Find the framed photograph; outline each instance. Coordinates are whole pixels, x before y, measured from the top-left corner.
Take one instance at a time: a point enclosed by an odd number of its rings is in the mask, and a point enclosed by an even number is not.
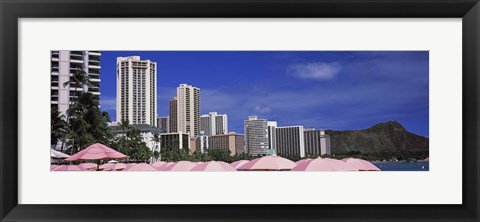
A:
[[[394,221],[479,221],[479,158],[479,44],[480,6],[477,0],[455,1],[342,1],[323,0],[303,1],[280,0],[266,1],[100,1],[1,1],[0,126],[1,162],[0,221],[178,221],[216,220],[227,221],[363,221],[367,220]]]

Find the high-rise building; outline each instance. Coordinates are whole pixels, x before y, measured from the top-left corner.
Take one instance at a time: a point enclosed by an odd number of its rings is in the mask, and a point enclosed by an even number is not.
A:
[[[177,124],[177,100],[175,96],[174,98],[169,101],[169,128],[168,132],[172,133],[178,131]]]
[[[229,151],[230,155],[233,156],[236,154],[239,154],[244,153],[244,135],[238,134],[234,132],[230,132],[229,134],[218,135],[214,135],[210,137],[209,138],[209,145],[208,150],[218,149],[225,150]]]
[[[254,156],[260,156],[268,154],[269,146],[267,120],[265,119],[258,119],[257,116],[249,116],[248,119],[244,121],[244,128],[245,142],[246,152]]]
[[[174,132],[176,133],[164,133],[160,134],[161,142],[160,141],[162,151],[169,150],[180,150],[178,149],[184,150],[188,150],[190,149],[189,136],[188,134],[179,132]]]
[[[199,135],[200,129],[200,89],[186,84],[181,84],[177,89],[177,131],[182,132],[188,133],[191,138],[195,138],[195,136]]]
[[[305,137],[304,136],[305,142],[305,151],[306,155],[331,155],[330,140],[330,136],[326,135],[324,130],[307,129],[304,131]]]
[[[161,129],[165,132],[168,133],[169,127],[169,116],[165,116],[167,117],[157,117],[157,127]]]
[[[268,144],[269,148],[268,153],[270,155],[276,154],[276,132],[277,122],[275,121],[269,121],[267,122],[268,132]]]
[[[203,131],[205,135],[209,136],[216,135],[227,134],[228,132],[228,118],[226,114],[219,114],[215,112],[210,112],[209,114],[201,115],[200,118],[200,131]]]
[[[100,61],[101,55],[100,51],[72,51],[62,50],[60,51],[51,51],[51,105],[52,107],[56,106],[61,114],[66,115],[66,111],[69,109],[71,102],[75,100],[76,92],[90,92],[98,102],[100,95],[100,68],[101,70]],[[64,83],[74,79],[72,79],[73,74],[82,71],[88,76],[91,85],[77,86],[74,84],[70,84],[64,85]]]
[[[279,156],[290,157],[294,156],[298,156],[303,158],[305,155],[304,129],[303,126],[287,126],[283,127],[276,127],[276,154]]]
[[[117,57],[117,89],[116,112],[117,122],[128,120],[130,124],[146,124],[157,127],[157,99],[156,76],[157,74],[156,63],[149,60],[141,60],[139,56],[132,56],[128,57]]]

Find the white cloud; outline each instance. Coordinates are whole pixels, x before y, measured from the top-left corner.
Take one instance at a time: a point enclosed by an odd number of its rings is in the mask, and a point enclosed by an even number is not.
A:
[[[335,62],[331,63],[319,62],[314,63],[298,64],[291,65],[287,67],[287,73],[295,77],[302,79],[328,80],[333,78],[339,73],[342,68],[340,64]]]
[[[261,114],[270,112],[272,110],[271,107],[265,106],[256,106],[254,109],[255,112]]]

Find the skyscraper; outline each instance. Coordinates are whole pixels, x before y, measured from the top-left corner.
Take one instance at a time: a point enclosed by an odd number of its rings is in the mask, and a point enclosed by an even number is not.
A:
[[[258,119],[257,116],[249,116],[248,119],[244,121],[244,125],[245,145],[247,153],[254,156],[263,155],[269,154],[268,153],[269,146],[267,120],[265,119]]]
[[[228,118],[226,114],[220,114],[220,115],[215,112],[210,112],[209,114],[201,115],[200,120],[200,131],[203,131],[205,135],[209,136],[227,134],[228,132]]]
[[[177,131],[187,133],[190,135],[190,138],[195,138],[195,136],[199,135],[200,127],[200,89],[186,84],[181,84],[177,89]]]
[[[276,127],[276,154],[279,156],[290,157],[294,156],[305,157],[304,127],[302,126],[286,126],[284,127]]]
[[[169,131],[170,133],[177,132],[177,101],[176,96],[169,101]]]
[[[306,128],[304,132],[305,136],[305,151],[306,155],[331,155],[330,140],[330,136],[326,135],[324,130],[307,129]]]
[[[267,122],[268,132],[268,141],[269,151],[268,149],[269,154],[276,154],[276,132],[277,122],[275,121],[269,121]]]
[[[128,57],[117,57],[117,89],[116,111],[117,123],[127,119],[130,124],[147,124],[157,127],[157,97],[156,78],[157,72],[156,67],[156,63],[149,60],[141,60],[139,56],[132,56]]]
[[[98,51],[72,51],[63,50],[59,51],[51,51],[51,105],[52,107],[56,106],[61,114],[65,115],[72,101],[74,101],[75,91],[89,92],[93,94],[98,102],[100,95],[100,68],[101,70],[100,61],[101,53]],[[91,86],[84,85],[83,87],[72,84],[64,86],[64,83],[70,81],[72,77],[71,74],[79,71],[83,71],[88,75]]]
[[[157,117],[157,127],[161,129],[166,133],[170,132],[169,131],[169,116],[164,116],[166,117]]]

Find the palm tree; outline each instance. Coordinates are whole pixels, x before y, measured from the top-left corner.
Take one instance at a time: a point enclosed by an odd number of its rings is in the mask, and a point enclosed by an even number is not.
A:
[[[68,84],[71,88],[72,83],[74,85],[74,89],[75,89],[74,93],[75,98],[78,98],[78,90],[79,88],[83,88],[85,86],[91,87],[92,85],[90,81],[87,73],[83,70],[75,70],[72,74],[72,75],[69,81],[63,83],[63,84],[65,88]]]
[[[53,106],[51,110],[51,144],[52,146],[57,144],[58,140],[64,136],[66,130],[67,124],[65,120],[65,115],[61,114],[58,110],[58,106]],[[62,147],[63,149],[63,144]]]

